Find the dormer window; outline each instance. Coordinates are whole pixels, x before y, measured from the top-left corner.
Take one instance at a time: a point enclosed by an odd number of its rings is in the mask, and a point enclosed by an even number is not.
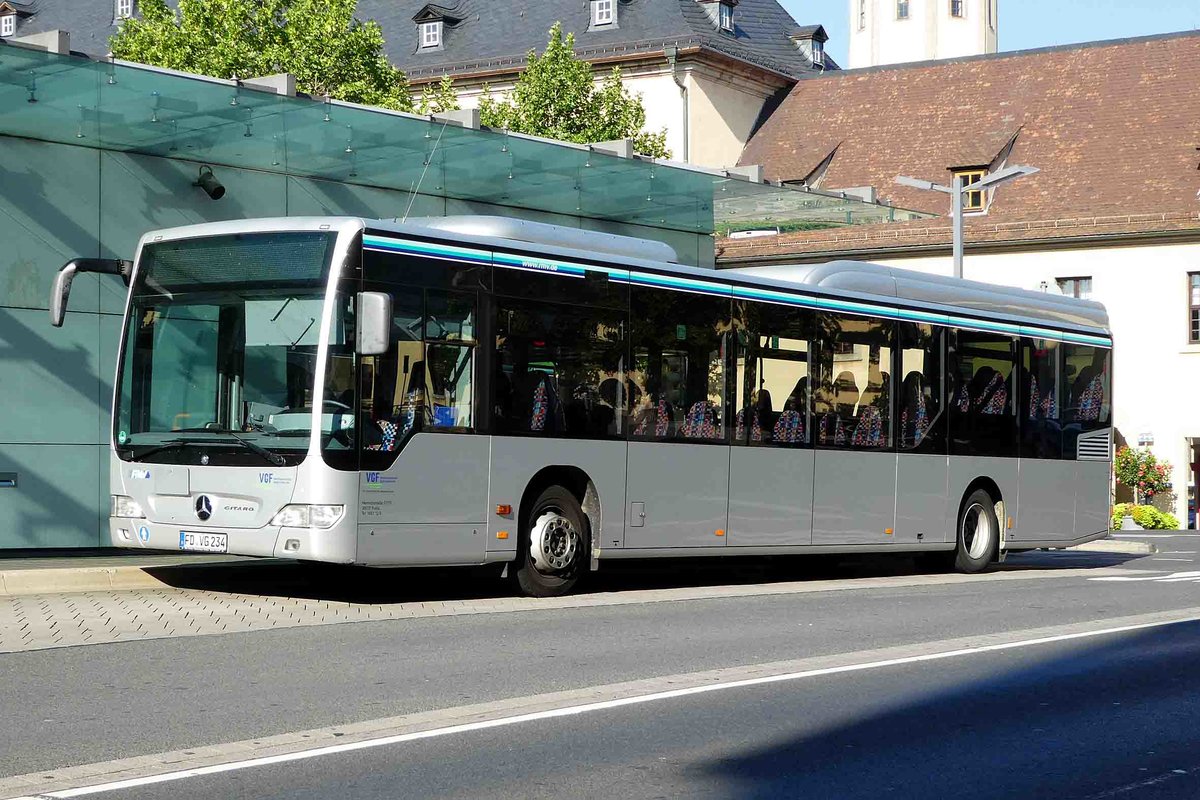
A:
[[[421,23],[419,27],[420,37],[420,45],[421,49],[428,49],[440,47],[442,43],[442,30],[443,22],[439,20],[437,21],[427,22]]]
[[[0,17],[0,37],[6,38],[11,37],[15,34],[16,24],[16,16],[13,12]]]
[[[963,193],[963,210],[968,213],[984,211],[986,198],[984,189],[971,190]],[[964,168],[953,170],[954,176],[962,178],[962,185],[965,187],[983,179],[988,174],[984,168]]]
[[[732,33],[734,30],[734,9],[732,3],[720,2],[718,12],[719,26],[721,30]]]
[[[616,0],[592,0],[591,5],[591,23],[593,27],[611,26],[615,20],[615,7]]]
[[[114,11],[114,19],[118,21],[131,18],[134,14],[135,8],[135,0],[115,0]]]
[[[814,39],[812,47],[812,58],[814,66],[824,66],[824,56],[823,43]]]
[[[961,18],[965,16],[964,0],[950,0],[950,16],[957,18]]]

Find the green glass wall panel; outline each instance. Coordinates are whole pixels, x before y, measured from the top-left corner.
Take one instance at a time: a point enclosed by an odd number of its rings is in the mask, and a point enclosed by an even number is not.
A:
[[[92,149],[7,137],[0,139],[0,245],[0,306],[46,309],[54,273],[72,256],[98,256],[99,199],[98,194],[99,152]],[[96,276],[82,275],[72,287],[71,308],[77,311],[95,311],[99,302]]]
[[[97,395],[97,403],[101,410],[95,442],[107,446],[111,439],[111,417],[113,389],[116,378],[116,367],[117,355],[122,329],[123,317],[115,314],[102,314],[97,316],[99,332],[99,369]]]
[[[96,433],[102,417],[108,413],[108,401],[101,403],[99,397],[104,387],[111,387],[111,377],[100,375],[100,350],[98,316],[91,313],[69,313],[62,329],[51,328],[47,312],[41,310],[0,308],[0,410],[0,442],[7,444],[43,443],[68,444],[97,444]]]
[[[287,183],[287,212],[289,216],[318,215],[346,215],[385,219],[403,217],[408,210],[411,216],[441,216],[445,214],[446,203],[443,198],[421,194],[414,196],[407,192],[333,181],[294,177],[289,177]]]
[[[25,548],[95,547],[99,545],[101,515],[107,513],[107,500],[101,505],[101,456],[107,457],[107,450],[96,445],[24,445],[0,444],[0,472],[18,472],[18,487],[0,489],[0,549]]]
[[[273,173],[224,167],[214,168],[214,174],[227,190],[220,200],[213,200],[201,189],[192,185],[198,179],[200,164],[195,162],[105,151],[102,155],[100,177],[100,226],[101,248],[106,257],[133,258],[139,238],[147,231],[198,223],[256,217],[284,216],[287,212],[285,176]],[[125,300],[119,293],[102,294],[102,310],[122,314]]]

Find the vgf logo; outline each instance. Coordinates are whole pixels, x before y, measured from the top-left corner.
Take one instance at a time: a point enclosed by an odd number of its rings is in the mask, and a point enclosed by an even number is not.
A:
[[[260,484],[264,485],[268,485],[272,484],[273,480],[273,473],[266,472],[264,473],[259,473],[259,478]]]
[[[373,485],[379,485],[381,482],[380,477],[380,473],[376,472],[367,472],[366,475],[367,483]]]

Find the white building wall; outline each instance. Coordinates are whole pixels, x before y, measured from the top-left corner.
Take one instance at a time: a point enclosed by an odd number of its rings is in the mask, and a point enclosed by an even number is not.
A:
[[[963,0],[963,17],[954,17],[951,13],[951,0],[908,0],[908,19],[898,17],[899,0],[849,0],[850,22],[849,67],[854,68],[993,53],[997,51],[998,7],[999,0]]]
[[[1200,271],[1200,243],[1015,253],[968,255],[964,262],[964,278],[1035,290],[1045,281],[1049,290],[1057,292],[1056,278],[1092,277],[1092,299],[1106,304],[1114,337],[1113,393],[1114,425],[1132,446],[1142,434],[1151,434],[1154,442],[1150,449],[1161,459],[1171,461],[1174,501],[1171,511],[1187,526],[1187,489],[1190,478],[1191,451],[1188,438],[1200,438],[1200,345],[1187,344],[1187,273]],[[881,259],[877,262],[900,268],[945,275],[953,274],[950,257]],[[767,267],[750,271],[787,279],[789,267]]]
[[[783,76],[757,78],[735,71],[693,61],[679,63],[675,77],[664,60],[622,66],[622,81],[627,90],[641,98],[646,114],[645,130],[651,132],[666,131],[666,144],[672,159],[707,167],[722,168],[736,165],[767,101],[778,91],[791,84]],[[460,107],[464,109],[477,108],[483,95],[483,81],[459,81],[456,85]],[[493,97],[500,98],[512,92],[515,75],[489,79],[488,86]],[[600,66],[595,69],[598,85],[609,73],[611,67]],[[676,81],[677,76],[687,89],[686,96]]]

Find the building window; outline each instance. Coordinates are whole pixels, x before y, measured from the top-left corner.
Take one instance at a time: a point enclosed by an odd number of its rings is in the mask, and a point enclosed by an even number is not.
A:
[[[421,48],[435,48],[441,46],[442,36],[442,21],[435,21],[420,24],[420,44]]]
[[[117,21],[130,18],[134,15],[134,0],[115,0],[114,17]]]
[[[719,4],[719,25],[722,31],[734,32],[734,9],[732,4],[723,2]]]
[[[995,19],[995,0],[985,0],[985,4],[987,12],[987,20],[988,26],[991,30],[995,30],[996,26]]]
[[[16,18],[15,14],[0,15],[0,37],[10,37],[15,34]]]
[[[984,211],[984,190],[976,190],[963,193],[963,208],[964,212]],[[966,186],[985,178],[985,171],[976,169],[959,171],[955,172],[956,177],[961,177],[963,186]]]
[[[824,66],[824,54],[823,43],[816,39],[812,39],[812,58],[814,66]]]
[[[950,0],[950,16],[957,18],[961,18],[965,16],[965,5],[964,0]]]
[[[866,19],[867,13],[866,4],[866,0],[858,0],[858,28],[860,31],[866,29]]]
[[[1060,291],[1063,295],[1081,299],[1090,299],[1092,290],[1092,277],[1071,277],[1069,278],[1057,278],[1056,282]]]
[[[903,20],[909,18],[909,0],[897,0],[896,9],[896,13],[897,19]]]
[[[1189,343],[1200,344],[1200,273],[1189,273]]]
[[[614,4],[615,0],[595,0],[591,3],[592,11],[592,26],[598,26],[612,25],[614,19]]]

